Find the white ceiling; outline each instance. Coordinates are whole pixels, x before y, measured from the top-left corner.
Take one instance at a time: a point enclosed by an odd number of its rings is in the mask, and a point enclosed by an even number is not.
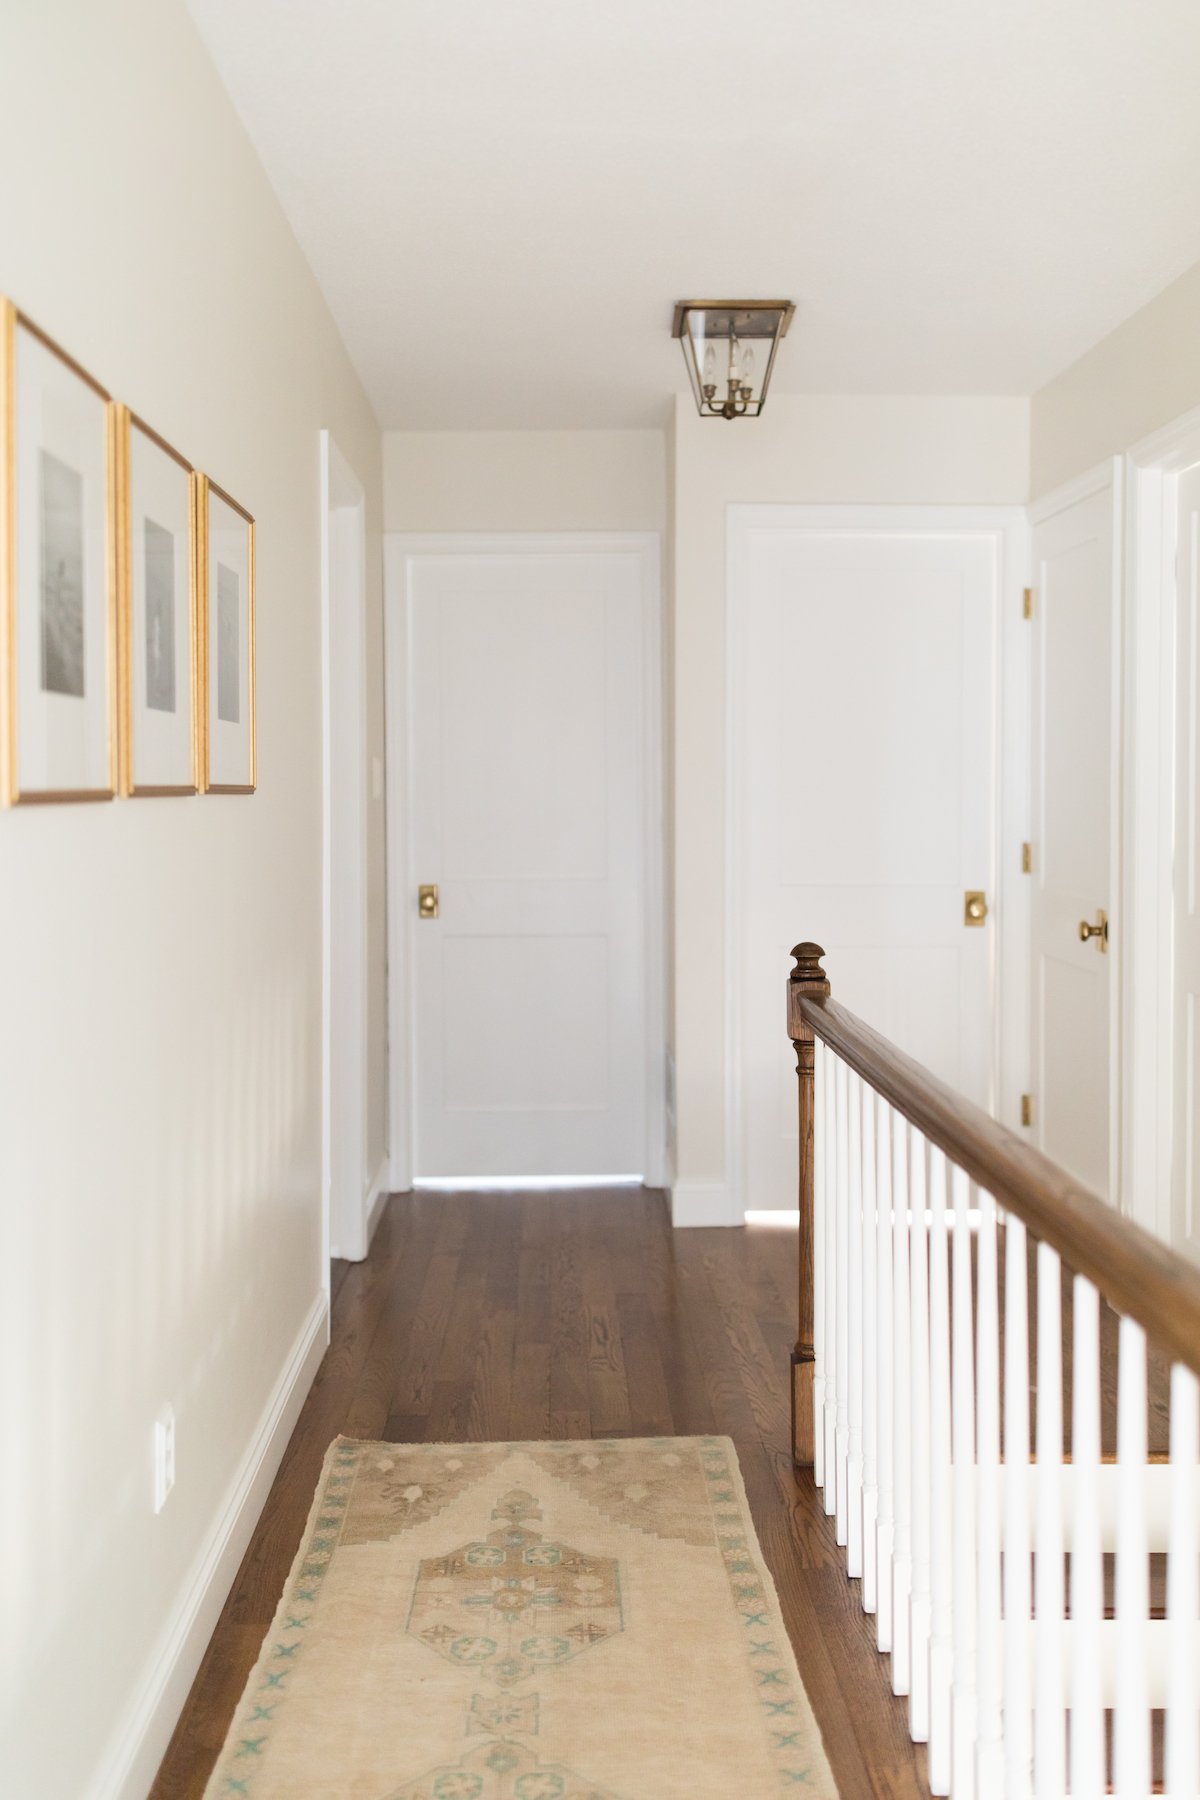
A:
[[[793,297],[799,311],[775,368],[777,389],[816,392],[1030,393],[1200,257],[1200,4],[1192,0],[447,0],[188,0],[191,9],[320,282],[383,425],[406,428],[596,427],[658,424],[685,371],[668,327],[678,297]]]

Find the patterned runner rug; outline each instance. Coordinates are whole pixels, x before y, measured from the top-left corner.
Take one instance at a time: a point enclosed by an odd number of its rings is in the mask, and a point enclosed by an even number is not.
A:
[[[304,1540],[206,1794],[266,1800],[770,1800],[782,1795],[837,1794],[752,1525],[733,1444],[713,1438],[412,1446],[337,1439],[328,1453]]]

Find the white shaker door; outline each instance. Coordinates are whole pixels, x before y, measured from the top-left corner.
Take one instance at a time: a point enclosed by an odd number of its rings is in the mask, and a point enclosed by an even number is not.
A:
[[[795,1208],[797,1175],[796,1070],[785,1037],[783,998],[791,945],[806,938],[823,945],[834,997],[971,1099],[990,1108],[994,1077],[995,795],[996,641],[999,565],[996,535],[932,528],[898,513],[888,529],[786,523],[790,509],[778,508],[779,522],[748,529],[741,566],[737,632],[742,683],[739,819],[744,903],[741,910],[743,1204],[750,1209]],[[966,894],[981,893],[988,911],[981,925],[966,923]]]
[[[418,1179],[638,1176],[646,1164],[645,834],[643,772],[645,654],[643,558],[636,553],[514,552],[413,556],[409,563],[411,680],[411,862],[414,962],[415,1173]],[[424,884],[438,889],[437,916],[420,916],[417,889]]]

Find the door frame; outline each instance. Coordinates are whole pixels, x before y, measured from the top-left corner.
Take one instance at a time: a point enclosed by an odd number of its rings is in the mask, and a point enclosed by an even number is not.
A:
[[[1175,840],[1177,475],[1200,460],[1200,409],[1193,410],[1138,442],[1125,455],[1125,579],[1124,690],[1126,725],[1123,765],[1126,856],[1123,889],[1126,953],[1122,969],[1123,1058],[1126,1074],[1122,1099],[1122,1190],[1128,1215],[1169,1243],[1173,1241],[1174,1023],[1173,937],[1174,933],[1173,857]]]
[[[362,1260],[387,1188],[369,1169],[367,890],[368,886],[366,497],[364,485],[329,431],[320,431],[321,672],[322,676],[322,1265],[327,1291],[331,1256]],[[333,1068],[348,1087],[347,1113],[360,1121],[357,1155],[348,1156],[345,1192],[336,1184],[334,1167]],[[349,857],[335,857],[333,837],[334,812],[350,821]],[[335,622],[341,642],[351,648],[334,668],[333,649]],[[350,751],[334,766],[334,733],[344,745],[348,731]],[[334,532],[334,514],[347,514],[351,536]],[[334,902],[342,925],[334,942]],[[338,992],[338,1029],[335,1036],[333,1000]]]
[[[996,612],[994,631],[994,819],[991,883],[995,924],[991,976],[993,1003],[992,1066],[993,1111],[1006,1123],[1020,1130],[1020,1099],[1028,1081],[1030,1042],[1029,882],[1022,880],[1021,845],[1029,837],[1030,656],[1023,620],[1023,593],[1029,569],[1029,526],[1025,508],[1013,506],[936,506],[778,503],[728,505],[726,515],[725,856],[725,1117],[727,1223],[740,1224],[745,1216],[745,1154],[743,1085],[745,865],[743,817],[733,801],[743,790],[746,749],[745,649],[748,545],[751,531],[772,528],[852,535],[916,535],[991,539],[995,558]]]
[[[662,1188],[667,1181],[665,867],[664,726],[661,572],[661,536],[656,532],[386,533],[384,540],[386,731],[388,828],[387,914],[388,922],[389,1095],[392,1188],[406,1191],[414,1185],[416,1018],[412,976],[416,914],[409,901],[415,872],[412,827],[413,767],[411,685],[412,569],[418,559],[492,555],[631,554],[640,559],[643,647],[642,741],[644,894],[642,910],[646,986],[645,1031],[646,1142],[644,1184]],[[530,1186],[556,1185],[531,1180]]]

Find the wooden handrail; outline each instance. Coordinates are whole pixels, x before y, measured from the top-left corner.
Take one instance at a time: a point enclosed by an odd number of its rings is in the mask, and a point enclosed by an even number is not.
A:
[[[1070,1269],[1087,1277],[1116,1309],[1141,1325],[1156,1348],[1200,1374],[1200,1270],[1099,1198],[1037,1150],[953,1090],[831,997],[819,945],[804,943],[792,950],[796,965],[788,982],[788,1031],[797,1049],[801,1098],[801,1340],[793,1357],[796,1461],[812,1462],[811,1424],[806,1435],[805,1390],[811,1419],[812,1331],[812,1044],[817,1036],[924,1135],[1042,1241],[1052,1246]]]

